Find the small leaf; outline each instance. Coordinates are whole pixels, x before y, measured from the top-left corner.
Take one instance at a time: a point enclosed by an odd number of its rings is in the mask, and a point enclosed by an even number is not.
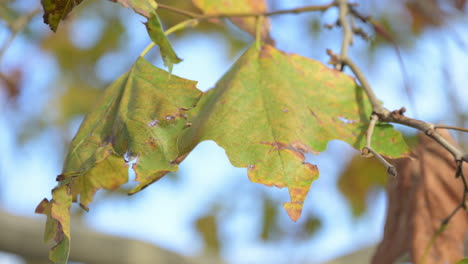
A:
[[[164,64],[169,70],[169,72],[173,72],[172,71],[173,64],[176,64],[182,61],[176,54],[171,45],[167,37],[164,32],[160,19],[156,12],[157,5],[154,0],[112,0],[119,3],[128,8],[132,8],[135,12],[147,18],[148,20],[145,24],[149,35],[152,41],[159,46],[160,52],[164,62]]]
[[[283,205],[294,222],[300,218],[304,200],[313,181],[318,178],[318,170],[316,166],[306,162],[304,154],[309,152],[318,153],[325,150],[328,142],[333,139],[340,139],[359,149],[365,145],[365,133],[367,129],[371,108],[361,87],[357,86],[353,79],[338,71],[332,70],[319,62],[295,55],[287,55],[267,44],[260,52],[253,46],[242,56],[217,84],[215,88],[207,92],[202,98],[196,108],[188,113],[193,125],[181,138],[180,142],[196,142],[206,140],[213,140],[226,150],[227,155],[234,166],[248,168],[248,175],[251,181],[269,186],[288,187],[291,201]],[[377,152],[393,157],[404,155],[409,151],[400,134],[389,125],[380,125],[375,128],[374,145]],[[180,152],[185,153],[193,147],[193,143],[185,149]]]
[[[219,14],[248,13],[261,13],[267,10],[266,0],[192,0],[195,6],[196,6],[206,14]],[[256,35],[256,17],[231,17],[230,20],[235,24],[255,38]],[[270,23],[269,19],[265,18],[263,21],[261,29],[261,38],[268,43],[272,43],[273,41],[269,35]]]
[[[157,14],[153,12],[150,17],[147,23],[145,23],[146,27],[147,27],[148,33],[153,42],[159,46],[161,55],[163,59],[165,66],[169,68],[169,72],[172,72],[172,68],[173,64],[176,64],[182,61],[176,54],[173,49],[167,37],[164,33],[160,20]]]
[[[42,5],[44,9],[44,16],[43,14],[44,23],[49,25],[52,31],[56,32],[56,31],[61,20],[64,20],[74,7],[80,4],[84,0],[41,0]]]
[[[468,258],[465,258],[455,263],[456,264],[468,264]]]

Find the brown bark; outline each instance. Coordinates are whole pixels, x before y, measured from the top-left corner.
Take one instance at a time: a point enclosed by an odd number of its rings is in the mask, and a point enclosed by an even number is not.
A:
[[[389,182],[388,186],[389,204],[383,240],[379,245],[372,261],[373,264],[390,264],[397,263],[405,255],[409,256],[412,263],[421,264],[425,255],[425,264],[453,263],[464,256],[464,242],[468,229],[468,217],[465,211],[459,210],[449,223],[446,229],[438,235],[434,235],[441,226],[441,221],[448,216],[457,206],[461,202],[463,193],[463,184],[461,179],[455,179],[456,165],[450,153],[444,149],[433,140],[424,135],[420,136],[420,142],[415,151],[418,159],[401,159],[394,161],[398,171],[398,176]],[[453,142],[447,131],[441,131],[443,136]],[[468,168],[464,165],[464,174],[468,175]],[[431,239],[435,240],[431,246]]]

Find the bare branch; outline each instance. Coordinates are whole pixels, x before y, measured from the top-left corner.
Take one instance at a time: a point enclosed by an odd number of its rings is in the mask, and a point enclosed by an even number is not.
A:
[[[208,14],[198,14],[168,5],[158,3],[158,8],[167,10],[188,17],[199,20],[204,20],[216,18],[246,17],[252,17],[271,16],[283,14],[298,14],[307,12],[320,11],[325,11],[332,7],[336,5],[335,1],[328,4],[312,6],[306,6],[298,8],[280,10],[269,12],[250,12],[230,13]]]
[[[464,132],[468,132],[468,129],[466,128],[458,127],[454,126],[438,125],[437,125],[433,128],[438,129],[447,129],[456,130]]]
[[[327,52],[331,57],[331,63],[335,65],[339,65],[341,64],[349,66],[352,71],[363,88],[372,106],[373,114],[376,114],[381,122],[397,123],[420,130],[435,140],[452,154],[456,161],[468,161],[468,154],[463,152],[462,150],[442,137],[436,130],[433,124],[404,116],[405,109],[396,110],[392,112],[385,108],[378,99],[369,83],[361,70],[347,55],[347,51],[341,53],[345,56],[333,54],[329,49]],[[367,18],[357,14],[347,2],[347,0],[337,0],[340,11],[340,22],[343,29],[351,29],[346,18],[349,15],[353,15],[362,20],[367,22]],[[346,49],[349,45],[349,39],[345,39],[342,44]],[[342,18],[342,9],[346,11],[345,18]],[[346,38],[350,38],[347,35]]]
[[[366,145],[362,150],[361,152],[362,156],[367,157],[375,156],[382,164],[386,167],[387,173],[393,176],[396,176],[397,174],[396,168],[386,160],[378,153],[374,150],[373,149],[371,145],[372,137],[375,125],[378,120],[379,119],[377,115],[373,114],[372,114],[370,123],[367,131],[366,140]]]
[[[348,22],[349,5],[347,0],[337,0],[337,2],[339,10],[339,14],[338,23],[342,28],[342,42],[340,56],[341,58],[345,58],[348,57],[348,49],[351,44],[352,46],[353,40],[353,33],[351,27]],[[344,63],[337,63],[339,64],[335,64],[335,69],[338,70],[343,71],[344,67]]]
[[[456,213],[461,209],[467,210],[466,200],[468,193],[468,186],[467,181],[463,172],[463,161],[457,161],[457,168],[455,177],[458,178],[459,176],[462,180],[463,184],[463,193],[462,198],[460,202],[456,208],[452,211],[450,215],[445,218],[442,222],[442,226],[443,226],[447,225]]]

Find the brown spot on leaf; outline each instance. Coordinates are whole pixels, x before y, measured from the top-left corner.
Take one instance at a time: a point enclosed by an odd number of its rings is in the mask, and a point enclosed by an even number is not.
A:
[[[285,149],[289,148],[287,147],[289,146],[285,143],[281,142],[271,142],[263,141],[259,143],[267,145],[269,145],[273,147],[272,150],[275,150],[279,151]]]
[[[299,151],[292,149],[288,149],[291,153],[292,151],[292,154],[298,158],[298,159],[303,160],[305,159],[305,157],[303,153]]]
[[[288,202],[289,203],[284,203],[283,206],[291,220],[295,222],[300,218],[302,211],[303,205],[302,203]]]
[[[57,175],[56,180],[57,181],[59,182],[65,180],[66,178],[64,174],[59,174],[61,175]]]
[[[316,119],[319,124],[323,124],[322,120],[318,117],[318,116],[312,109],[308,108],[310,114]]]
[[[47,200],[49,199],[44,198],[36,208],[35,211],[35,213],[40,214],[46,214],[46,211],[47,209],[50,205],[49,201]]]
[[[273,57],[272,53],[275,51],[273,47],[269,45],[264,45],[263,44],[262,49],[259,55],[260,55],[260,58],[271,58]]]
[[[295,141],[291,143],[291,147],[295,150],[302,151],[300,152],[307,153],[312,152],[312,151],[308,146],[303,143],[299,141]]]
[[[302,201],[304,201],[306,196],[308,192],[308,188],[304,188],[290,187],[289,189],[289,193],[292,200],[292,203],[297,203],[302,204]]]
[[[318,173],[318,170],[317,166],[306,162],[303,162],[304,166],[308,167],[307,168],[315,173]]]
[[[150,138],[145,142],[151,147],[149,148],[154,149],[158,146],[157,141],[157,140],[153,138]]]
[[[285,108],[281,110],[285,113],[289,112],[289,109]]]

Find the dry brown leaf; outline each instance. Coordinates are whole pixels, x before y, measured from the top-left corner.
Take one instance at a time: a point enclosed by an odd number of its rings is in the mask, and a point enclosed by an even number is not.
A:
[[[418,156],[417,160],[401,159],[395,161],[399,174],[388,186],[389,202],[383,240],[379,245],[372,261],[373,264],[393,264],[404,255],[408,255],[413,263],[422,263],[422,258],[431,240],[441,225],[441,221],[449,215],[461,201],[463,192],[462,180],[455,178],[456,165],[451,154],[427,136],[422,135],[418,146],[415,152]],[[455,216],[451,219],[447,228],[435,238],[434,242],[427,252],[424,264],[430,264],[453,263],[463,257],[464,242],[468,229],[468,217],[466,212],[459,210]],[[450,141],[455,142],[447,131],[440,131],[443,136]],[[464,174],[468,175],[468,167],[464,166]]]

